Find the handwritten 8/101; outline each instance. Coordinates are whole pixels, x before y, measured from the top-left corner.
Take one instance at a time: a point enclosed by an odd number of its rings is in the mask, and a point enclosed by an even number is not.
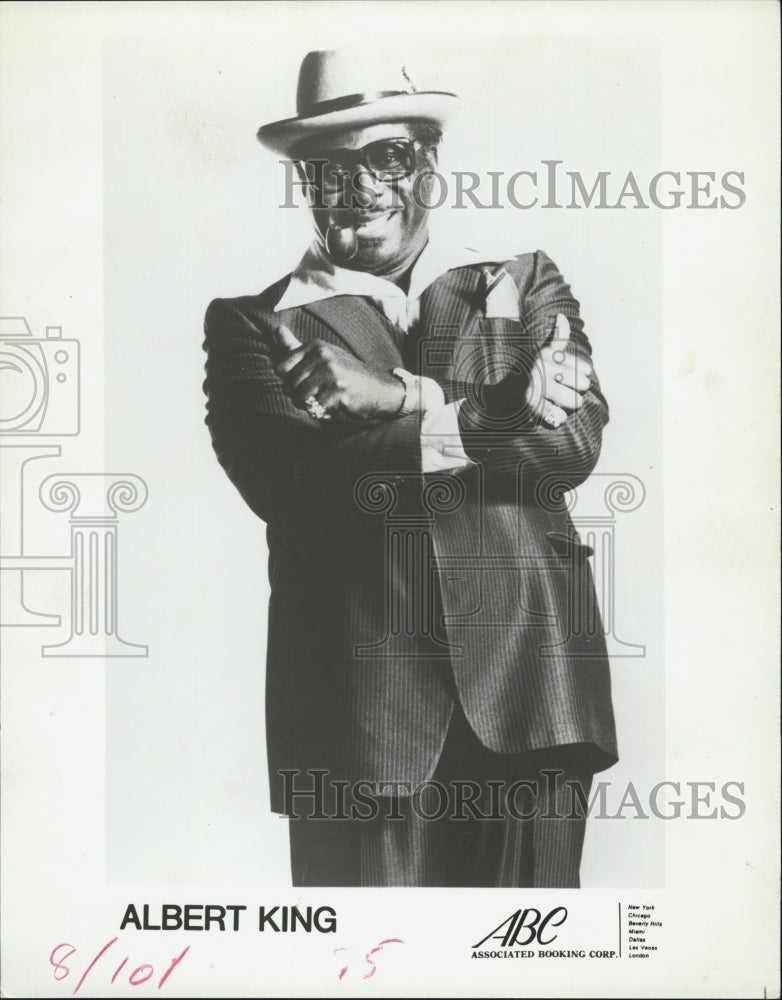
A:
[[[378,970],[374,957],[390,944],[404,944],[400,938],[385,938],[363,954],[363,964],[356,969],[353,947],[342,947],[333,949],[332,954],[340,957],[340,968],[337,974],[338,979],[342,980],[351,968],[360,971],[362,980],[372,978]],[[71,975],[72,969],[66,962],[77,954],[77,948],[68,942],[61,942],[52,949],[49,956],[49,963],[52,968],[54,979],[60,983]],[[83,971],[71,994],[77,994],[88,977],[101,960],[120,938],[116,935],[100,948]],[[150,981],[155,974],[155,967],[149,963],[142,963],[127,973],[127,980],[130,986],[140,986]],[[190,950],[190,946],[186,946],[170,963],[157,982],[157,989],[161,989],[175,969]],[[109,980],[111,985],[115,984],[129,961],[127,954],[115,968]]]
[[[53,948],[49,956],[49,962],[52,968],[54,979],[60,982],[71,976],[71,967],[65,963],[77,953],[77,948],[68,942],[61,942]],[[76,995],[87,978],[100,961],[118,941],[118,936],[114,936],[94,956],[82,973],[71,994]],[[150,981],[156,975],[154,966],[148,963],[142,963],[126,973],[128,983],[132,986],[139,986]],[[188,944],[170,963],[160,976],[156,987],[160,990],[190,949]],[[129,960],[127,954],[116,967],[110,978],[110,984],[114,984],[125,968]]]

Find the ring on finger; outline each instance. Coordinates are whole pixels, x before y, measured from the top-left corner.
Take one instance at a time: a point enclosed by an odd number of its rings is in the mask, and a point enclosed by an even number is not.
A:
[[[543,412],[541,416],[544,422],[553,428],[557,428],[563,424],[567,418],[566,412],[557,405],[547,401]]]
[[[305,405],[308,413],[315,420],[319,420],[327,419],[328,415],[326,409],[317,399],[314,395],[310,395],[305,401]]]

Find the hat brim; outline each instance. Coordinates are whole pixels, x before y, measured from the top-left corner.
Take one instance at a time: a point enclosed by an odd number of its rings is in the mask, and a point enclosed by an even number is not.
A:
[[[271,150],[288,157],[298,144],[318,134],[351,127],[360,127],[390,121],[419,119],[430,121],[442,127],[452,116],[459,106],[459,98],[453,93],[428,91],[384,97],[367,103],[314,116],[285,119],[260,127],[257,133],[258,141]]]

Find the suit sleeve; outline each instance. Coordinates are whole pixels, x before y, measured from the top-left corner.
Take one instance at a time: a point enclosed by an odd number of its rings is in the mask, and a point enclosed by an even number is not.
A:
[[[215,299],[206,310],[205,325],[207,423],[218,460],[251,509],[276,530],[301,530],[302,525],[348,523],[357,510],[356,486],[365,473],[421,472],[421,452],[418,420],[415,414],[388,422],[352,425],[341,421],[317,422],[295,407],[282,391],[282,383],[273,368],[270,350],[272,329],[263,319],[251,319],[230,300]]]
[[[483,464],[499,474],[518,475],[520,467],[527,481],[537,481],[552,474],[568,488],[574,487],[585,480],[594,468],[600,455],[603,428],[609,419],[609,411],[593,366],[590,389],[585,393],[583,405],[571,414],[559,428],[553,428],[530,415],[526,408],[514,407],[518,417],[500,421],[484,393],[480,403],[470,391],[459,409],[459,423],[465,452],[473,461]],[[521,289],[520,315],[526,338],[536,351],[550,338],[557,313],[567,316],[571,331],[566,353],[591,364],[592,352],[579,311],[579,304],[554,263],[539,250],[534,256],[534,264]],[[523,372],[510,378],[503,388],[497,387],[495,395],[500,398],[510,390],[515,400],[523,400],[530,374]]]

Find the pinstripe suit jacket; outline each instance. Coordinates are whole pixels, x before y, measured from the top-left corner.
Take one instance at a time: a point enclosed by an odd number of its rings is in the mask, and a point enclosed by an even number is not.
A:
[[[445,273],[422,294],[418,339],[408,338],[363,297],[340,296],[274,314],[288,278],[255,296],[213,300],[205,318],[207,422],[218,459],[246,502],[267,524],[271,588],[266,693],[267,742],[273,809],[283,811],[281,770],[324,770],[328,780],[420,783],[433,774],[457,697],[480,742],[492,750],[510,753],[578,744],[587,770],[601,770],[617,760],[607,658],[588,558],[562,502],[562,491],[584,480],[595,465],[609,411],[594,376],[583,407],[556,430],[521,415],[498,420],[482,408],[480,386],[524,367],[548,336],[559,311],[569,317],[571,352],[591,355],[576,301],[554,264],[541,252],[520,256],[505,264],[519,288],[519,321],[484,318],[481,269],[467,266]],[[290,404],[272,367],[274,329],[285,322],[303,343],[318,338],[351,350],[368,365],[387,370],[399,365],[437,379],[450,399],[467,397],[460,414],[465,448],[475,464],[454,474],[421,474],[420,426],[416,414],[377,424],[316,422]]]

